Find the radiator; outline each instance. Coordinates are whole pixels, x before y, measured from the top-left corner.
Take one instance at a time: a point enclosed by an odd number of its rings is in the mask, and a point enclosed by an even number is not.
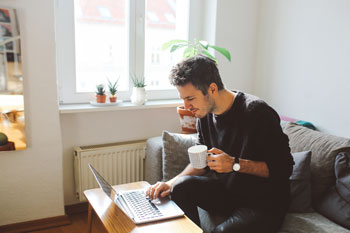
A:
[[[81,201],[86,201],[83,191],[88,189],[97,188],[98,185],[93,175],[88,166],[90,162],[94,168],[112,185],[122,184],[131,182],[142,181],[144,178],[144,168],[145,150],[146,140],[142,141],[136,141],[130,142],[99,145],[83,146],[74,148],[74,173],[76,197]]]

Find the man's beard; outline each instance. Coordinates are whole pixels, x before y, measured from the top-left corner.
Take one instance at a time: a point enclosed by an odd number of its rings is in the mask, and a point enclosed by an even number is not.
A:
[[[211,98],[210,97],[208,93],[205,97],[206,99],[206,104],[207,102],[206,106],[207,106],[206,108],[205,115],[202,116],[198,116],[198,118],[203,118],[210,113],[213,113],[216,109],[217,107],[214,100]]]

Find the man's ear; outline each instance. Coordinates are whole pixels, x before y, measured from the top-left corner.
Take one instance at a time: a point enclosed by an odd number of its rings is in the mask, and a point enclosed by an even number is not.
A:
[[[218,92],[218,88],[216,84],[215,83],[211,83],[209,86],[208,91],[211,95],[216,95]]]

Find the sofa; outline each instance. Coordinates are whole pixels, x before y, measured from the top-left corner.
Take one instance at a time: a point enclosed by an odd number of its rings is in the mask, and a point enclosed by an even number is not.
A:
[[[290,147],[295,163],[293,169],[293,173],[290,178],[291,194],[292,199],[289,211],[279,232],[284,233],[350,233],[350,139],[334,136],[291,122],[281,121],[281,126],[284,132],[289,138]],[[187,149],[191,146],[195,144],[195,134],[189,135],[173,133],[164,131],[162,135],[157,137],[149,138],[146,143],[145,180],[152,184],[160,180],[167,181],[179,173],[189,163]],[[215,226],[219,224],[227,218],[227,216],[221,216],[212,214],[198,207],[201,221],[201,227],[204,232],[211,232]]]

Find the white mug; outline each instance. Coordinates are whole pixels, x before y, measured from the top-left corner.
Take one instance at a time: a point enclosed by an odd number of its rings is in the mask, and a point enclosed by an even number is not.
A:
[[[192,166],[196,169],[201,169],[206,167],[207,165],[207,146],[203,145],[197,145],[193,146],[190,146],[192,147],[188,148],[189,159]]]

